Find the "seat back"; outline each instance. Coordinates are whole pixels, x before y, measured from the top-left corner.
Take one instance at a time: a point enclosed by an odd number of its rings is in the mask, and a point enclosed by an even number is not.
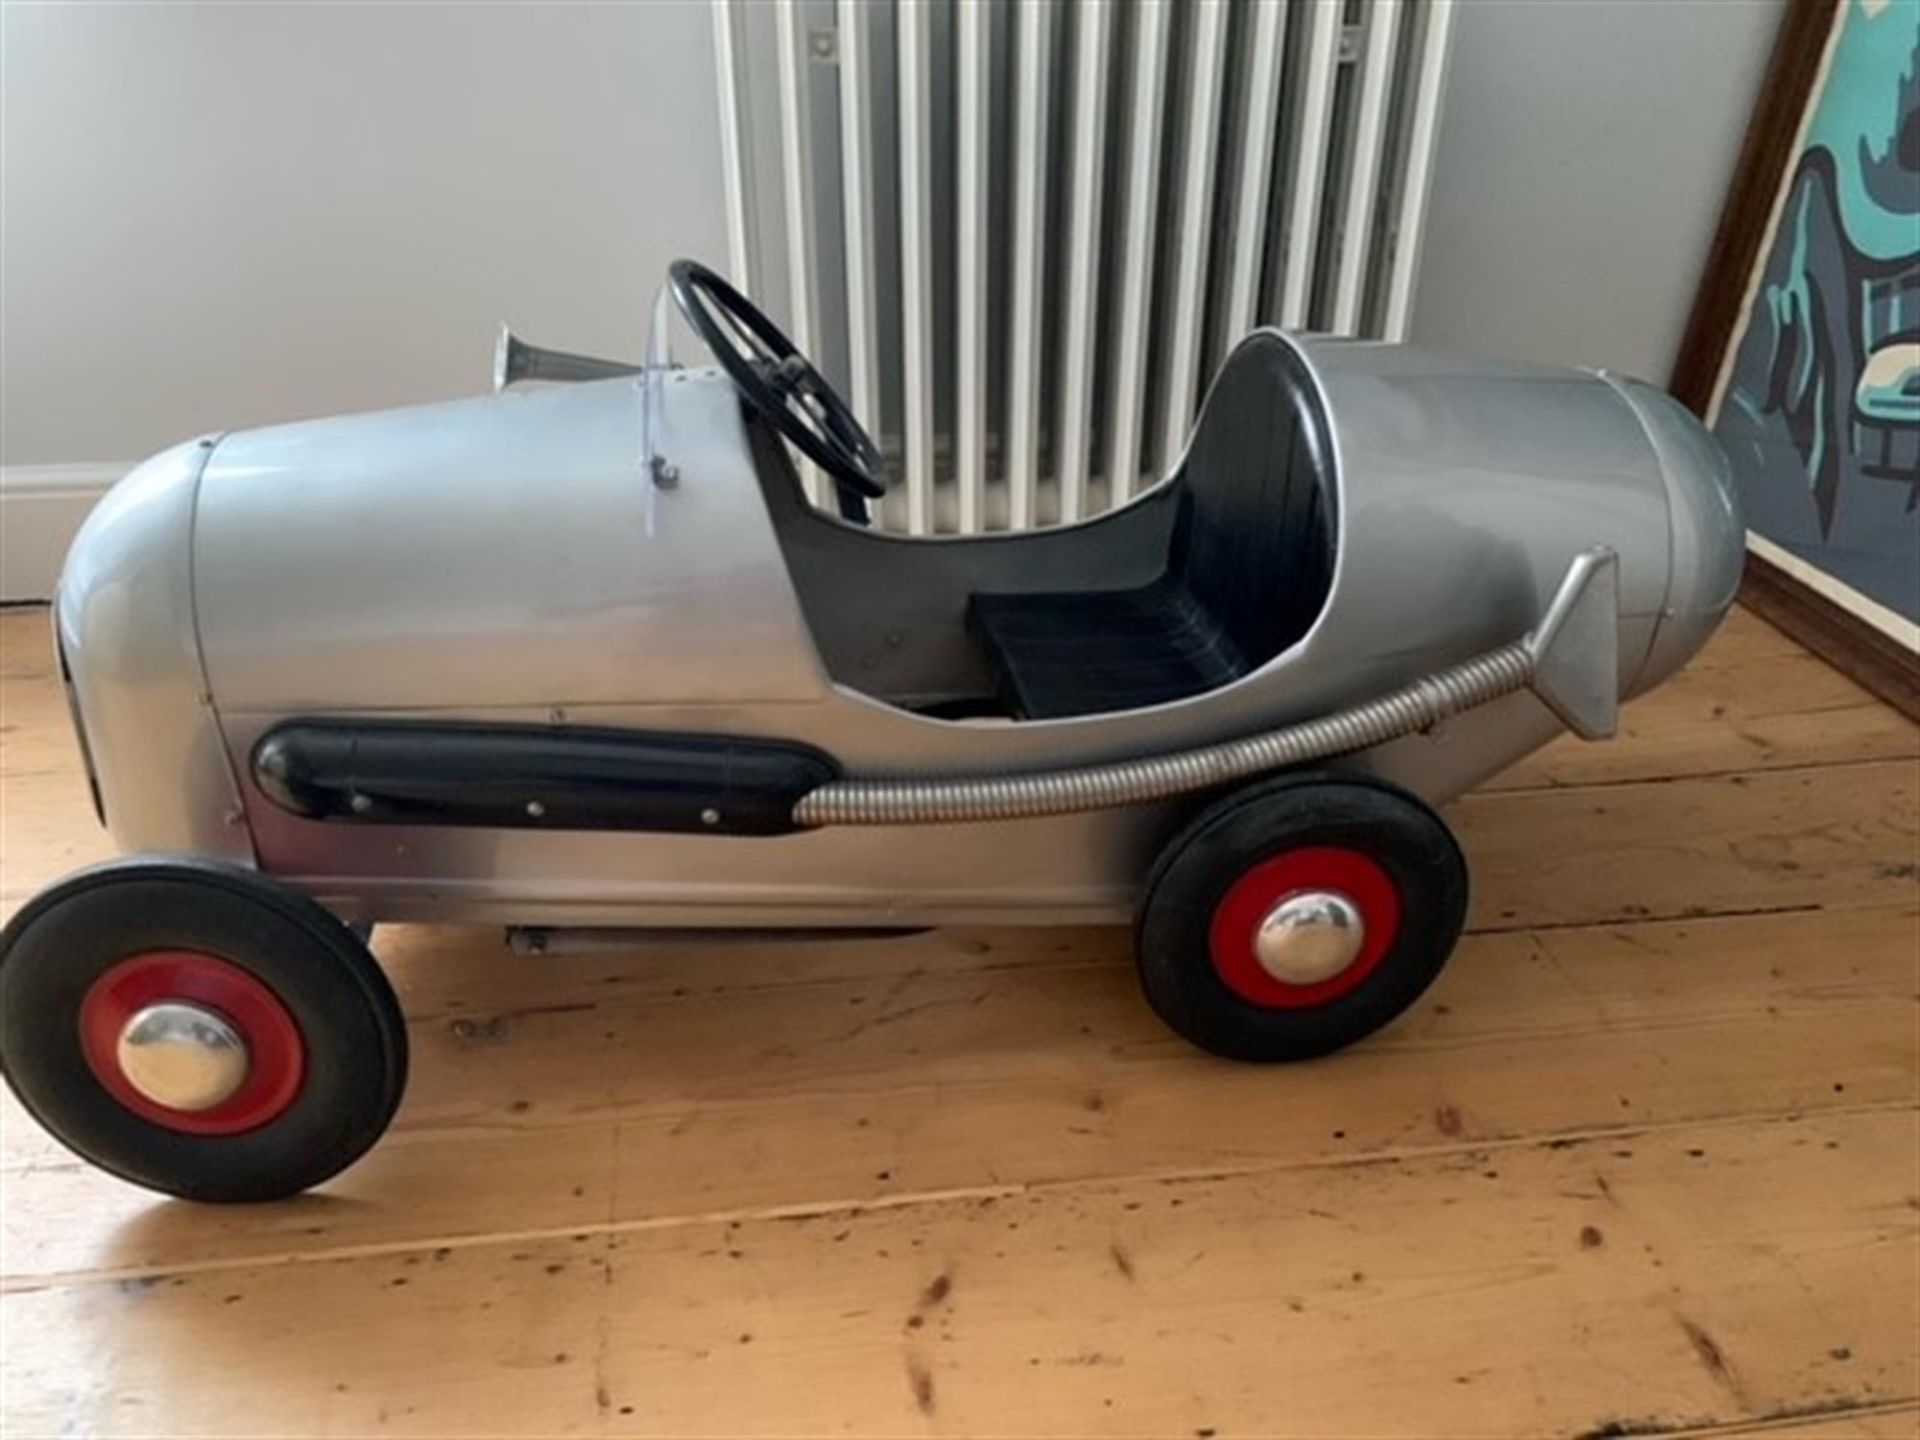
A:
[[[1307,633],[1326,600],[1332,580],[1335,525],[1332,450],[1326,419],[1314,383],[1294,348],[1273,332],[1249,335],[1230,355],[1209,392],[1181,469],[1185,498],[1171,566],[1236,645],[1249,669],[1265,663]]]

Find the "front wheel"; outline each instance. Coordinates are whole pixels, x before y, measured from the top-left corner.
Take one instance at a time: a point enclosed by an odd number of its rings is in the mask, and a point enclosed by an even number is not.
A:
[[[1228,796],[1207,809],[1169,845],[1149,877],[1136,931],[1137,962],[1147,999],[1170,1027],[1202,1049],[1250,1062],[1305,1059],[1345,1047],[1387,1024],[1415,1001],[1442,969],[1464,925],[1468,893],[1467,866],[1448,828],[1430,808],[1402,791],[1370,781],[1310,775],[1280,778]]]
[[[78,872],[32,900],[0,934],[0,1070],[25,1107],[62,1143],[102,1169],[155,1190],[199,1201],[255,1201],[284,1197],[318,1184],[359,1158],[388,1126],[405,1084],[405,1026],[394,994],[367,948],[344,924],[311,900],[253,872],[195,860],[133,859]]]

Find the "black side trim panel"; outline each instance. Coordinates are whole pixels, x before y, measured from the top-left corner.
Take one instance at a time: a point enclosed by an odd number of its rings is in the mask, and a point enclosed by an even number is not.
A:
[[[803,794],[837,777],[839,768],[826,756],[805,746],[722,736],[663,734],[622,730],[443,724],[290,721],[269,732],[255,748],[251,767],[256,784],[276,805],[305,818],[363,823],[760,835],[791,833],[793,805]]]

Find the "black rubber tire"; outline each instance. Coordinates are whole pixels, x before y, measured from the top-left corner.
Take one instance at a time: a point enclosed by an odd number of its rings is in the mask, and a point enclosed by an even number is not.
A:
[[[1396,788],[1366,779],[1309,774],[1286,776],[1230,794],[1203,811],[1167,846],[1147,880],[1136,929],[1136,956],[1141,982],[1151,1006],[1172,1029],[1202,1049],[1237,1061],[1272,1062],[1306,1059],[1330,1053],[1370,1035],[1404,1012],[1436,978],[1457,942],[1467,912],[1469,872],[1447,825],[1422,801]],[[1399,893],[1400,919],[1395,938],[1375,968],[1353,989],[1313,1008],[1279,1009],[1258,1005],[1230,989],[1215,969],[1208,938],[1214,911],[1235,881],[1253,865],[1294,848],[1330,845],[1360,851],[1386,871]]]
[[[132,858],[78,872],[34,898],[0,934],[0,1071],[25,1108],[60,1141],[86,1160],[133,1183],[192,1200],[226,1202],[280,1199],[318,1185],[358,1159],[387,1128],[405,1087],[407,1039],[398,1001],[373,956],[347,926],[315,902],[253,871],[196,859]],[[285,1110],[253,1131],[222,1136],[185,1135],[135,1115],[105,1090],[86,1063],[78,1037],[81,1001],[98,975],[131,954],[164,948],[200,951],[241,967],[273,991],[300,1029],[306,1071],[299,1092]]]

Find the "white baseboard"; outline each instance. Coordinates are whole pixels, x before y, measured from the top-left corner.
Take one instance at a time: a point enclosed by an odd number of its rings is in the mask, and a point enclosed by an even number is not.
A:
[[[71,540],[95,503],[113,483],[132,469],[135,462],[88,463],[0,466],[0,603],[50,599]]]

